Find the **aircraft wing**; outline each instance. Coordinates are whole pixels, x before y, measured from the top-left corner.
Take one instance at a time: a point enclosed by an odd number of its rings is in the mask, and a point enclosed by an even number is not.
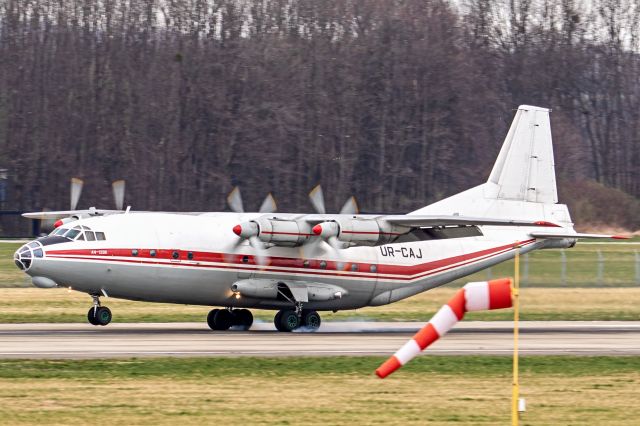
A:
[[[580,238],[603,239],[630,239],[626,236],[616,235],[592,234],[584,233],[565,233],[543,232],[534,232],[529,234],[532,237],[536,238],[555,239],[574,238],[578,239]]]
[[[559,225],[544,221],[517,220],[493,218],[481,218],[461,216],[410,215],[392,215],[379,218],[393,224],[411,227],[424,227],[447,226],[463,225],[486,226],[492,225],[499,226],[525,226],[548,227],[559,227]]]
[[[121,210],[107,210],[91,208],[92,209],[79,210],[57,211],[51,211],[35,212],[23,213],[22,216],[26,218],[33,219],[39,219],[50,220],[59,219],[72,216],[100,216],[123,213],[125,212]]]

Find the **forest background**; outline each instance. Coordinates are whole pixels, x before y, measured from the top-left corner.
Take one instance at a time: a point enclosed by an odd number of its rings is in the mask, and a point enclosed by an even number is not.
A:
[[[256,209],[267,192],[274,192],[281,211],[310,211],[306,193],[316,184],[322,182],[330,211],[337,211],[348,196],[355,194],[363,211],[404,213],[485,181],[519,104],[550,107],[561,202],[569,203],[574,219],[582,228],[640,228],[640,4],[633,0],[465,0],[455,1],[429,0],[153,0],[18,0],[1,0],[0,5],[0,169],[7,169],[2,210],[68,209],[70,177],[76,176],[86,180],[80,206],[114,207],[108,183],[117,179],[127,179],[126,201],[134,210],[213,211],[225,209],[225,196],[235,184],[242,187],[246,208]],[[18,225],[4,221],[5,232]]]

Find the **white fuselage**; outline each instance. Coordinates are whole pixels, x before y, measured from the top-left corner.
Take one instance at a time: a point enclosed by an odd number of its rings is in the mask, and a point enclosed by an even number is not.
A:
[[[255,251],[246,240],[238,246],[238,237],[232,231],[233,225],[257,218],[261,214],[209,213],[195,215],[164,213],[128,213],[78,220],[66,227],[85,226],[93,231],[104,232],[105,239],[100,241],[72,241],[43,245],[43,257],[35,258],[26,272],[33,277],[46,277],[59,285],[92,294],[135,300],[215,306],[278,309],[288,305],[283,301],[235,296],[231,289],[232,284],[240,280],[252,278],[301,281],[336,285],[346,290],[346,296],[335,300],[311,301],[304,306],[318,310],[339,310],[387,304],[441,285],[512,258],[518,245],[522,253],[535,249],[549,247],[549,242],[529,237],[530,227],[482,227],[482,236],[390,244],[374,247],[356,247],[340,250],[340,257],[325,243],[320,244],[311,257],[305,257],[304,247],[271,247],[267,249],[268,265],[258,265],[254,257]]]

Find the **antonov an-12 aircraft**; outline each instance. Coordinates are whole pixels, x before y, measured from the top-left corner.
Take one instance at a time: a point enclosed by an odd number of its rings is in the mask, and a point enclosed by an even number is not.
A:
[[[274,201],[268,197],[259,213],[244,213],[238,191],[233,191],[228,200],[233,212],[179,213],[88,209],[24,214],[27,218],[57,220],[54,231],[21,247],[15,254],[15,264],[31,276],[34,285],[41,288],[66,287],[89,294],[94,299],[87,318],[92,325],[107,325],[112,319],[111,311],[100,303],[101,296],[141,301],[218,306],[209,313],[206,321],[213,330],[250,329],[254,319],[248,308],[277,310],[273,321],[277,330],[287,332],[302,327],[317,329],[322,321],[318,311],[337,311],[389,304],[436,287],[513,258],[517,249],[524,253],[539,249],[573,247],[579,238],[613,238],[617,236],[576,233],[566,205],[558,204],[548,109],[524,105],[519,107],[489,178],[485,183],[404,215],[358,214],[354,202],[348,202],[339,215],[325,213],[320,189],[310,195],[318,213],[275,213]]]

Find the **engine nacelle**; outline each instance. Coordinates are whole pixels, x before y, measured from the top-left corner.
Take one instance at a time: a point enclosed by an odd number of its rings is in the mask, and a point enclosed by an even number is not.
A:
[[[353,245],[368,246],[375,246],[385,244],[392,242],[399,236],[409,232],[411,228],[402,226],[392,225],[383,220],[367,219],[357,219],[351,219],[323,222],[313,227],[313,233],[325,239],[332,237],[336,237],[339,241]]]
[[[301,302],[314,301],[326,301],[340,299],[348,295],[348,292],[343,288],[336,285],[330,284],[300,281],[284,281],[265,279],[243,279],[232,284],[231,289],[234,293],[238,293],[243,296],[264,299],[279,299],[282,293],[289,293],[289,297]]]
[[[248,238],[256,236],[263,242],[269,244],[292,247],[303,245],[312,235],[310,226],[304,221],[285,220],[260,218],[253,221],[241,223],[233,228],[233,232],[237,235],[243,238]]]

